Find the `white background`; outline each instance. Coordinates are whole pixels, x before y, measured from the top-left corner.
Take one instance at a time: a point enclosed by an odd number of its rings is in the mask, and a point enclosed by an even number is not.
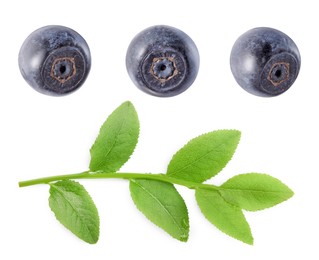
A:
[[[318,64],[318,29],[319,19],[315,1],[194,1],[178,0],[90,1],[70,0],[38,1],[34,0],[22,1],[13,0],[0,2],[1,51],[0,66],[1,87],[0,102],[1,124],[0,146],[1,160],[0,217],[0,259],[128,259],[235,259],[318,259],[318,218],[318,154],[319,140],[318,111],[319,107]],[[178,187],[189,209],[191,231],[187,244],[175,240],[147,220],[135,207],[130,198],[127,181],[118,180],[82,181],[96,203],[101,219],[100,239],[96,245],[86,244],[77,238],[56,221],[48,206],[48,187],[44,185],[18,189],[18,181],[51,175],[81,172],[87,169],[89,161],[89,150],[98,132],[99,127],[113,110],[126,100],[132,101],[138,112],[141,124],[140,140],[134,154],[122,171],[163,173],[172,155],[190,139],[202,133],[218,129],[238,129],[242,131],[242,139],[233,159],[221,173],[210,182],[218,184],[239,173],[254,172],[267,173],[281,180],[294,190],[295,196],[288,201],[268,210],[246,214],[255,239],[254,247],[244,244],[221,233],[202,216],[195,202],[193,191]],[[125,66],[126,50],[132,38],[143,29],[156,24],[166,24],[179,28],[192,37],[198,47],[201,58],[200,71],[194,84],[184,94],[171,98],[159,98],[150,96],[137,89],[128,77]],[[79,32],[88,41],[92,56],[92,68],[89,77],[80,90],[68,96],[56,98],[43,95],[30,88],[20,74],[17,61],[19,49],[25,38],[36,29],[49,24],[58,24],[70,27]],[[236,84],[229,67],[229,56],[232,45],[239,36],[250,28],[265,26],[276,28],[288,34],[298,45],[302,59],[301,71],[297,80],[288,92],[274,98],[261,98],[248,94]]]

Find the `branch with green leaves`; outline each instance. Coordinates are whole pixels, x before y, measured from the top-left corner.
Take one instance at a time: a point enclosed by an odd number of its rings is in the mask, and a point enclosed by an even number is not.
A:
[[[19,182],[19,187],[24,187],[39,184],[48,184],[50,188],[49,205],[58,220],[68,229],[85,242],[93,244],[97,242],[99,237],[99,218],[98,211],[91,197],[82,185],[74,180],[79,179],[94,179],[117,178],[129,180],[131,196],[136,206],[149,220],[175,238],[181,241],[187,241],[189,234],[189,218],[186,204],[174,185],[181,185],[190,189],[194,189],[197,203],[207,220],[223,232],[230,236],[248,244],[253,244],[253,236],[242,210],[253,211],[265,209],[280,203],[293,196],[293,192],[279,180],[266,174],[254,173],[239,174],[219,186],[203,183],[218,174],[232,158],[240,139],[240,132],[236,130],[220,130],[207,133],[195,138],[190,141],[174,155],[169,163],[166,174],[130,173],[118,172],[131,156],[138,141],[139,131],[139,120],[133,105],[129,102],[125,102],[113,112],[102,126],[98,136],[90,151],[91,159],[88,171],[80,173],[47,177]]]

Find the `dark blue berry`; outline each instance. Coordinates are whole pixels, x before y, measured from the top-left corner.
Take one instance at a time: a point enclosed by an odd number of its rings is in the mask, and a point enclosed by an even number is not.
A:
[[[41,93],[54,96],[59,96],[68,94],[76,90],[83,84],[87,77],[91,66],[91,59],[89,47],[83,37],[73,30],[69,28],[61,26],[47,26],[39,29],[30,34],[24,42],[20,50],[19,57],[19,65],[21,73],[30,86]]]
[[[240,36],[235,43],[231,52],[230,63],[232,72],[236,80],[241,87],[254,95],[267,97],[279,95],[288,90],[297,78],[300,68],[301,61],[299,52],[297,47],[293,40],[283,33],[275,29],[263,27],[252,29]]]
[[[199,54],[196,45],[188,35],[178,29],[168,26],[159,25],[147,28],[138,34],[132,41],[127,51],[126,60],[126,65],[128,73],[134,83],[138,88],[147,93],[155,96],[164,97],[168,97],[177,95],[181,93],[191,86],[197,75],[199,67]]]

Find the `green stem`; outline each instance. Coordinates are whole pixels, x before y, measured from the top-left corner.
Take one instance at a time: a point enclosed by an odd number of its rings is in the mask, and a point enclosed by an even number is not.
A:
[[[47,184],[52,182],[64,180],[69,179],[107,179],[111,178],[131,180],[129,179],[144,179],[161,181],[179,185],[184,186],[191,189],[201,188],[213,190],[218,190],[218,187],[213,185],[197,183],[171,177],[164,174],[154,174],[132,173],[117,173],[95,172],[91,172],[87,171],[81,173],[64,175],[60,175],[41,178],[24,181],[19,182],[19,187],[23,187],[35,185],[40,184]]]

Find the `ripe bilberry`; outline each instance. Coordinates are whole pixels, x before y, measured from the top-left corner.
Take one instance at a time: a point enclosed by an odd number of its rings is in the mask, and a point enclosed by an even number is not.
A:
[[[260,27],[249,30],[238,38],[231,51],[230,64],[232,72],[236,80],[241,87],[252,94],[265,97],[276,96],[288,90],[297,78],[300,68],[301,61],[299,51],[293,40],[283,33],[275,29],[264,27]]]
[[[138,88],[147,93],[155,96],[164,97],[168,97],[177,95],[189,88],[194,81],[197,75],[199,67],[199,54],[196,45],[190,37],[178,29],[168,26],[160,25],[149,27],[141,32],[133,39],[128,48],[126,58],[126,65],[128,73],[134,83]]]
[[[21,73],[30,86],[41,93],[54,96],[59,96],[71,93],[80,87],[86,79],[90,70],[91,64],[91,59],[89,47],[83,37],[73,30],[69,28],[61,26],[45,26],[31,33],[24,42],[20,50],[19,57],[19,65]]]

